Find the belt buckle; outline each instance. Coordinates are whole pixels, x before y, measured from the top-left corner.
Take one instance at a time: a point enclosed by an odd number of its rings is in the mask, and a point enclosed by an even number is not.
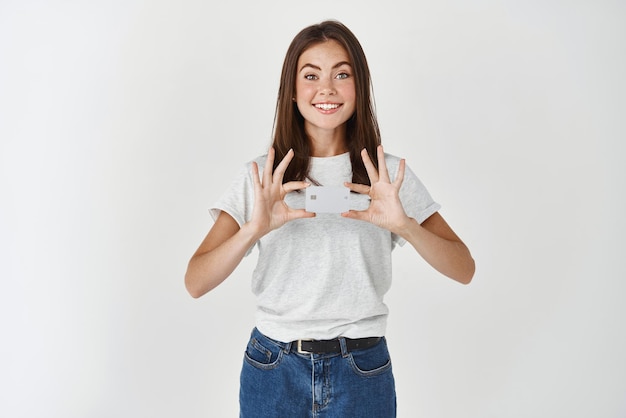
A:
[[[310,352],[302,350],[302,342],[305,341],[315,341],[312,339],[300,339],[298,340],[297,341],[297,352],[300,354],[310,354]]]

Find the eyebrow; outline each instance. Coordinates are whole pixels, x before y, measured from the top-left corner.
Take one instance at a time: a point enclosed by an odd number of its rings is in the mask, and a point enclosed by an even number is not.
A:
[[[316,70],[321,71],[320,67],[310,63],[306,63],[300,68],[299,72],[308,67],[312,68]],[[344,65],[347,65],[351,67],[351,64],[347,61],[342,61],[337,63],[331,68],[334,69],[338,68]]]

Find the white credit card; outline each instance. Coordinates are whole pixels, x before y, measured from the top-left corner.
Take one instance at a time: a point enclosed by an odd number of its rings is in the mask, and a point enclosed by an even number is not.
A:
[[[306,188],[306,195],[305,210],[309,212],[322,213],[341,213],[349,211],[349,197],[350,191],[347,187],[339,186],[310,186]]]

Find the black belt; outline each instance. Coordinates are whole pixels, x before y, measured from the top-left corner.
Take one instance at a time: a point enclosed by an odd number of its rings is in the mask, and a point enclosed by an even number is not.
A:
[[[331,340],[298,340],[293,342],[298,353],[305,354],[313,353],[317,354],[336,353],[341,353],[340,339],[333,339]],[[378,343],[381,339],[380,337],[369,337],[365,338],[353,339],[345,338],[346,346],[347,350],[349,351],[368,348],[373,346]]]

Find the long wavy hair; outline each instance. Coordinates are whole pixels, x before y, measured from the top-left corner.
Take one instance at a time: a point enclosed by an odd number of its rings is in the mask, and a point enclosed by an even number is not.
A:
[[[292,98],[295,97],[295,86],[298,60],[303,52],[314,45],[331,40],[338,42],[347,51],[352,67],[356,93],[356,104],[354,113],[346,123],[346,143],[350,156],[353,175],[352,182],[369,185],[370,181],[360,154],[363,147],[367,150],[373,162],[377,167],[376,148],[381,142],[379,126],[376,118],[370,73],[365,54],[357,38],[346,26],[337,21],[329,20],[305,28],[298,33],[292,41],[287,51],[282,69],[275,114],[273,130],[273,146],[275,150],[274,169],[290,149],[294,149],[294,157],[286,171],[283,182],[306,180],[309,173],[310,143],[304,128],[304,119]]]

